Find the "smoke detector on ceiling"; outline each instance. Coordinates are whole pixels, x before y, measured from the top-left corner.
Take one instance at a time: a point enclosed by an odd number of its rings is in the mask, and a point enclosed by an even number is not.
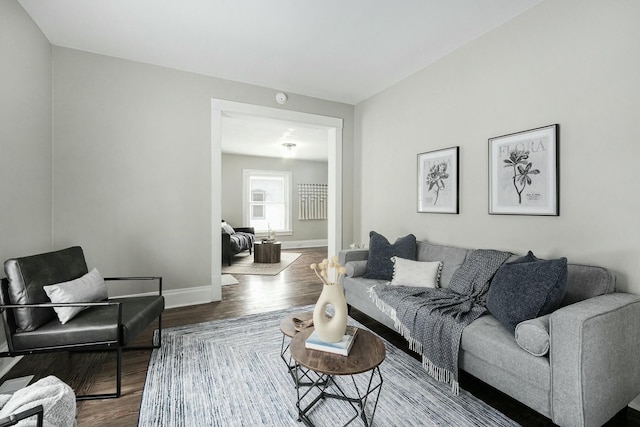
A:
[[[280,92],[276,94],[275,98],[277,103],[281,104],[285,104],[287,102],[288,98],[288,97],[285,93],[281,92]]]

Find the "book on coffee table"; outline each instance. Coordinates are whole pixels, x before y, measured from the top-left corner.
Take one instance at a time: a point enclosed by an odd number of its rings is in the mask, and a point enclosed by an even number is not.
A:
[[[317,350],[347,356],[352,347],[356,337],[358,327],[348,325],[345,334],[340,342],[332,343],[321,341],[315,329],[305,341],[305,348]]]

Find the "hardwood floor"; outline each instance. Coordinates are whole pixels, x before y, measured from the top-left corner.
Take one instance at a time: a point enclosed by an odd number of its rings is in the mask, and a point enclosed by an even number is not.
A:
[[[326,257],[326,248],[298,249],[288,251],[302,253],[301,257],[277,276],[235,275],[240,284],[222,287],[222,301],[206,304],[164,310],[163,318],[163,328],[178,326],[269,311],[298,306],[314,304],[321,292],[321,285],[309,265]],[[37,379],[50,375],[55,375],[73,387],[77,394],[110,392],[115,386],[115,355],[102,353],[52,353],[25,357],[0,381],[34,373]],[[77,426],[136,426],[141,397],[151,350],[136,350],[123,353],[122,397],[116,399],[78,402]],[[529,426],[553,426],[549,420],[480,381],[461,373],[461,386],[522,425]],[[353,309],[352,316],[398,347],[415,357],[401,337],[393,331],[376,323],[358,311]],[[618,414],[607,426],[640,426],[640,414],[632,409]],[[156,325],[152,326],[141,335],[136,344],[147,344]]]

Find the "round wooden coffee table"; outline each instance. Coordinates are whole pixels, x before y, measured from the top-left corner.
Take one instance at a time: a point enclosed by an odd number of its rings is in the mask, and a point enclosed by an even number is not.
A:
[[[318,378],[303,394],[300,387],[297,387],[297,399],[298,421],[302,421],[308,426],[314,425],[308,416],[309,411],[317,404],[327,398],[335,399],[349,402],[355,411],[355,415],[343,425],[351,423],[359,416],[363,421],[365,426],[369,426],[374,416],[383,381],[379,366],[384,360],[386,356],[386,349],[382,340],[372,333],[363,329],[358,330],[353,346],[348,356],[344,356],[317,350],[305,349],[305,340],[313,332],[310,328],[296,334],[292,339],[289,348],[290,353],[295,362],[296,370],[302,368],[318,373]],[[355,395],[348,396],[341,386],[335,381],[334,376],[351,376]],[[367,389],[363,391],[359,390],[353,375],[370,373]],[[370,396],[375,396],[371,416],[367,417],[365,410]],[[304,409],[301,402],[311,393],[317,393]],[[294,379],[300,377],[295,374]]]

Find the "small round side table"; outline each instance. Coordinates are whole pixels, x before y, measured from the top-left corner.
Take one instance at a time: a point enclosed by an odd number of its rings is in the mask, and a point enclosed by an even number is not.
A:
[[[296,387],[313,384],[311,382],[301,382],[296,376],[296,367],[289,351],[291,338],[292,338],[299,333],[295,328],[293,319],[296,318],[303,321],[309,320],[313,318],[313,312],[306,312],[304,313],[300,313],[289,316],[281,320],[280,325],[280,329],[282,333],[282,337],[280,357],[286,365],[287,369],[293,380]],[[307,374],[302,373],[304,377]],[[311,326],[310,330],[314,330]]]

